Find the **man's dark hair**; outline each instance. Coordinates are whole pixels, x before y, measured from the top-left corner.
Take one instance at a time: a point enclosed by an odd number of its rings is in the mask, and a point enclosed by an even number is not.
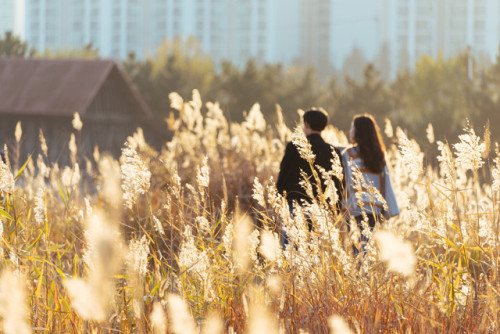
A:
[[[304,123],[308,123],[311,129],[315,131],[323,131],[326,126],[328,122],[328,115],[325,110],[319,109],[313,109],[304,113],[303,118]]]

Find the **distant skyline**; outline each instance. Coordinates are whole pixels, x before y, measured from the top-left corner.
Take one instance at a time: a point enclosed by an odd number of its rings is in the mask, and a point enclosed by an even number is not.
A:
[[[381,5],[381,1],[365,0],[333,0],[332,17],[332,32],[333,46],[331,61],[336,68],[341,68],[345,59],[352,51],[355,47],[360,49],[365,57],[370,60],[374,59],[381,43]]]
[[[381,59],[382,46],[388,47],[382,56],[389,66],[387,76],[394,77],[397,70],[413,66],[423,53],[435,57],[439,54],[449,57],[469,47],[473,55],[485,61],[492,61],[497,53],[500,40],[500,0],[184,0],[180,1],[158,0],[0,0],[0,29],[11,30],[39,50],[77,48],[92,43],[103,57],[124,59],[131,50],[141,59],[156,50],[162,39],[186,38],[192,36],[199,40],[203,50],[212,55],[215,61],[227,59],[242,67],[250,57],[269,62],[281,62],[286,65],[311,63],[320,69],[333,67],[340,71],[356,47],[367,62]]]

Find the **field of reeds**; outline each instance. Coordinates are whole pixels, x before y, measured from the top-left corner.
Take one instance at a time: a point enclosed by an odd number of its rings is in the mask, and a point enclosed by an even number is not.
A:
[[[1,276],[0,281],[0,309],[2,329],[6,333],[318,333],[410,333],[462,333],[499,332],[499,226],[500,154],[497,146],[490,144],[488,131],[481,138],[470,125],[459,138],[435,138],[429,125],[427,148],[438,156],[425,156],[420,146],[399,128],[393,129],[389,120],[380,120],[388,149],[387,160],[402,214],[377,226],[366,248],[367,254],[354,257],[351,246],[359,240],[359,229],[347,234],[346,221],[331,208],[334,191],[291,215],[285,201],[276,191],[275,183],[284,148],[289,140],[301,141],[301,132],[287,128],[278,107],[278,124],[266,124],[257,104],[247,114],[244,122],[229,124],[217,103],[203,104],[196,90],[188,103],[171,93],[172,107],[179,111],[179,118],[169,120],[175,135],[159,152],[146,144],[140,130],[125,143],[119,161],[96,149],[92,159],[80,158],[74,136],[68,143],[73,166],[61,167],[48,162],[43,154],[27,161],[0,163]],[[327,141],[340,146],[348,145],[344,133],[331,127],[323,134]],[[279,233],[286,230],[290,242],[284,250],[280,245]],[[73,122],[76,135],[82,126],[76,114]],[[22,123],[16,131],[16,141],[22,144]],[[39,134],[42,152],[47,150],[43,134]],[[313,231],[309,233],[305,217],[312,219]]]

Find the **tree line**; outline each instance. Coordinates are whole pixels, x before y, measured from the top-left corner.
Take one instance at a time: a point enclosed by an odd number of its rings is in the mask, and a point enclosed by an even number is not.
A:
[[[429,123],[433,123],[436,139],[456,138],[468,120],[478,129],[488,122],[493,125],[500,123],[500,56],[492,64],[480,66],[467,50],[451,58],[422,56],[416,63],[413,70],[401,70],[393,80],[384,79],[375,65],[369,62],[364,66],[361,78],[354,78],[347,74],[333,74],[328,78],[320,77],[321,70],[308,66],[288,66],[266,63],[251,58],[242,69],[227,61],[217,63],[207,54],[202,51],[195,39],[164,41],[155,54],[143,59],[137,59],[132,52],[121,64],[141,93],[155,115],[155,124],[161,123],[171,114],[169,92],[177,92],[186,99],[190,98],[193,89],[198,89],[204,101],[218,101],[229,120],[240,121],[255,102],[260,103],[262,111],[271,124],[275,119],[276,104],[280,105],[290,126],[299,119],[296,112],[298,108],[322,107],[330,114],[332,124],[346,131],[354,114],[367,112],[373,114],[381,127],[385,118],[389,118],[393,124],[401,127],[422,143],[426,142],[426,129]],[[11,33],[6,33],[0,40],[0,56],[67,58],[99,58],[99,52],[90,44],[78,50],[36,51]],[[493,140],[500,141],[500,133],[493,132]]]

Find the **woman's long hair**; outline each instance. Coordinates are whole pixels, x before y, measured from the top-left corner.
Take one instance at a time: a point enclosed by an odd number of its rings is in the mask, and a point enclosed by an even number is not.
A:
[[[366,168],[375,173],[381,173],[386,165],[385,158],[385,146],[382,140],[377,124],[371,115],[367,114],[357,115],[353,118],[354,135],[354,139],[358,146],[360,155]]]

